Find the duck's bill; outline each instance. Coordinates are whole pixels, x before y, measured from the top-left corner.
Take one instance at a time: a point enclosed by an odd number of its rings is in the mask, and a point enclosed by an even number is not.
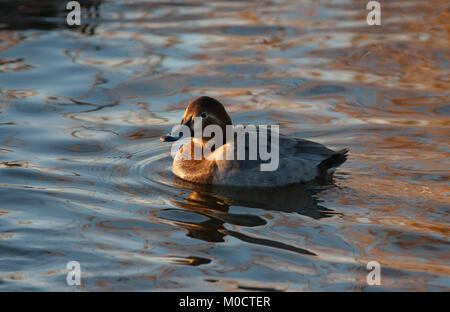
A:
[[[161,136],[160,139],[162,142],[171,142],[179,140],[182,136],[182,134],[181,134],[177,136],[172,136],[171,134],[168,134]]]

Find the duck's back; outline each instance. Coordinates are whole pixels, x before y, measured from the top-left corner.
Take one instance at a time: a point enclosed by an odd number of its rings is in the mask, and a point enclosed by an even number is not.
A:
[[[321,144],[306,140],[294,138],[283,135],[279,135],[279,140],[278,144],[271,144],[272,141],[270,135],[266,139],[259,143],[259,136],[259,131],[257,135],[258,148],[257,152],[252,154],[257,158],[252,160],[250,157],[251,153],[251,145],[245,143],[245,157],[238,158],[238,139],[225,144],[210,155],[209,160],[214,161],[214,176],[212,180],[212,184],[243,186],[253,186],[264,187],[281,186],[296,183],[306,182],[320,178],[327,178],[333,173],[334,169],[345,161],[347,150],[343,150],[338,152],[333,151]],[[270,160],[261,156],[260,150],[268,151],[267,156],[271,156]],[[234,160],[227,160],[224,155],[234,155]],[[246,143],[250,141],[247,133]]]

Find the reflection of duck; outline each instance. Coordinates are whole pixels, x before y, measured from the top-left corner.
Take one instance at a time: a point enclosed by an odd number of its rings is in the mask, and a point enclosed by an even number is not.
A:
[[[188,139],[187,143],[182,146],[175,157],[172,168],[173,173],[184,180],[205,184],[266,187],[279,186],[310,181],[318,179],[325,179],[331,176],[335,168],[342,164],[346,159],[347,149],[336,152],[318,143],[286,136],[279,135],[279,145],[272,136],[267,134],[267,140],[261,139],[263,133],[255,129],[253,133],[259,139],[254,139],[260,153],[262,149],[267,152],[270,145],[271,156],[275,155],[277,164],[274,171],[262,170],[263,166],[271,164],[272,158],[268,164],[267,157],[264,161],[262,155],[256,155],[256,160],[250,160],[249,154],[253,148],[249,140],[245,140],[245,152],[246,156],[244,160],[238,160],[239,144],[236,139],[236,134],[230,135],[231,120],[221,103],[212,98],[203,96],[189,104],[184,114],[181,124],[188,127],[192,137],[196,126],[194,119],[201,120],[202,134],[207,126],[216,125],[220,132],[213,131],[209,137],[204,136],[200,139],[194,137]],[[195,160],[194,151],[201,149],[212,142],[211,154]],[[182,134],[176,136],[166,135],[161,138],[162,141],[175,141],[181,138]],[[246,134],[247,138],[251,137],[251,131]],[[214,137],[220,133],[223,134],[218,138]],[[229,155],[233,156],[231,161]]]
[[[242,206],[252,208],[257,208],[265,210],[292,213],[296,213],[316,219],[329,217],[335,214],[333,211],[321,205],[315,196],[317,190],[298,185],[291,185],[282,187],[270,188],[242,187],[208,185],[193,183],[174,177],[173,182],[177,187],[188,189],[192,191],[190,195],[186,200],[190,203],[196,203],[203,206],[212,207],[217,210],[227,211],[230,206]]]
[[[314,191],[309,190],[296,186],[269,189],[228,187],[207,185],[193,183],[174,177],[174,185],[181,189],[190,189],[190,194],[181,200],[170,201],[173,205],[206,218],[199,220],[185,220],[181,223],[188,231],[188,236],[210,242],[224,242],[224,237],[228,235],[247,242],[295,252],[303,254],[315,255],[310,251],[273,240],[254,237],[236,231],[230,230],[227,224],[235,226],[250,227],[262,226],[266,224],[266,220],[259,215],[233,213],[229,211],[230,206],[242,206],[267,210],[297,213],[317,219],[331,216],[335,212],[320,205],[314,195]]]

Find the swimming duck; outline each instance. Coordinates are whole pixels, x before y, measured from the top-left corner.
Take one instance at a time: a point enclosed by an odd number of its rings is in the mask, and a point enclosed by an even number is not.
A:
[[[239,145],[236,132],[229,136],[232,122],[222,103],[210,97],[202,96],[189,104],[184,113],[180,126],[187,126],[191,133],[189,138],[184,137],[185,142],[175,155],[172,167],[172,172],[181,179],[196,183],[219,185],[259,187],[273,187],[319,180],[325,180],[330,178],[336,168],[346,161],[348,149],[344,149],[336,152],[318,143],[302,139],[291,137],[277,133],[263,136],[260,129],[251,129],[245,132],[245,158],[238,157]],[[221,137],[210,135],[199,137],[195,135],[194,120],[201,119],[202,132],[209,125],[219,126],[221,130]],[[270,150],[270,154],[276,156],[277,160],[264,158],[261,153],[251,156],[251,148],[247,145],[251,143],[252,134],[256,135],[253,142],[258,142],[258,150]],[[203,148],[214,140],[214,145],[208,147],[212,152],[206,156],[202,155],[200,159],[193,156],[193,151],[199,146]],[[161,141],[166,142],[177,141],[183,137],[183,133],[177,135],[169,134],[161,137]],[[262,170],[262,166],[267,165],[271,162],[276,164],[276,169]],[[233,155],[234,157],[224,157],[224,155]]]

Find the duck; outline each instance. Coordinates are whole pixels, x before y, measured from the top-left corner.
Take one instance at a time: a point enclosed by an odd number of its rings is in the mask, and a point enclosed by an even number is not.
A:
[[[270,135],[264,134],[261,128],[251,127],[244,132],[245,138],[245,157],[238,157],[239,148],[243,147],[237,138],[237,132],[230,134],[237,126],[233,124],[223,104],[214,98],[206,96],[201,96],[188,104],[179,126],[175,128],[171,133],[161,136],[161,142],[175,142],[183,138],[173,155],[172,172],[176,177],[189,182],[201,184],[243,187],[280,187],[293,184],[307,183],[317,181],[328,181],[332,177],[335,170],[347,160],[348,149],[334,151],[319,143],[274,132]],[[200,137],[194,133],[198,128],[204,131],[210,125],[215,126],[219,131]],[[196,148],[211,150],[209,154],[202,153],[198,158],[193,153]],[[252,154],[251,147],[252,142],[257,142],[259,154]],[[269,151],[274,159],[267,159],[267,155],[262,154],[261,150]],[[179,130],[181,126],[187,127],[187,135]],[[195,125],[195,120],[201,120],[200,128]],[[275,164],[275,168],[265,169],[271,164]],[[229,155],[233,157],[223,157]]]

